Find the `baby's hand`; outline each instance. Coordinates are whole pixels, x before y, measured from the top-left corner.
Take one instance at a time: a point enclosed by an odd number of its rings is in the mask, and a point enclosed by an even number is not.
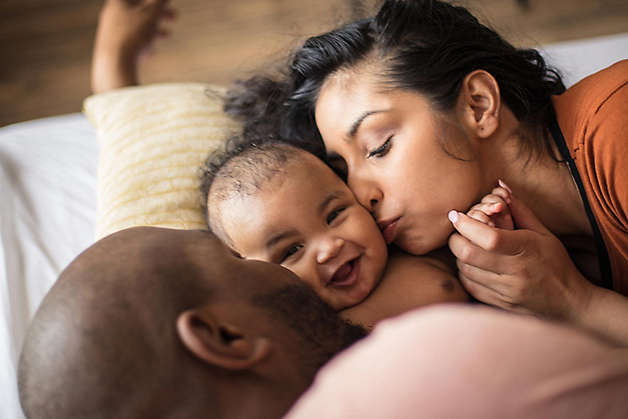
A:
[[[127,86],[138,84],[138,59],[142,53],[147,51],[155,38],[168,36],[168,31],[163,28],[163,20],[175,18],[175,11],[169,7],[169,0],[106,0],[100,15],[93,53],[92,70],[92,89],[94,93],[98,93]]]
[[[484,223],[490,226],[510,230],[514,229],[514,224],[510,210],[509,205],[511,201],[511,190],[500,180],[498,186],[492,190],[492,192],[484,197],[481,202],[473,206],[467,213],[468,216]]]
[[[176,17],[173,9],[169,7],[169,0],[106,0],[100,15],[96,47],[111,51],[115,51],[126,56],[135,58],[150,45],[157,37],[166,36],[170,33],[162,27],[164,21]]]

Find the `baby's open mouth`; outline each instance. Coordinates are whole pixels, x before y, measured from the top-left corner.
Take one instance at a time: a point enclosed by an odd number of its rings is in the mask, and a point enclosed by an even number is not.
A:
[[[360,258],[358,257],[345,263],[339,267],[327,285],[334,287],[345,287],[353,285],[357,281],[359,270],[359,262]]]

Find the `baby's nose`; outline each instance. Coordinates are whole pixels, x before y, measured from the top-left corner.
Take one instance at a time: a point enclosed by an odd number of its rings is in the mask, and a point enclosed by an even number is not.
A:
[[[336,257],[340,252],[344,244],[344,239],[335,237],[329,240],[326,240],[321,243],[317,257],[317,262],[320,264],[326,263],[328,261]]]

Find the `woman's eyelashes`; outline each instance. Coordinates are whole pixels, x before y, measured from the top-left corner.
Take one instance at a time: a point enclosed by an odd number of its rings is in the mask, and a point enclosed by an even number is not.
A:
[[[393,136],[391,135],[383,144],[375,149],[368,152],[367,158],[375,157],[378,158],[385,156],[390,150],[392,144],[391,143]]]

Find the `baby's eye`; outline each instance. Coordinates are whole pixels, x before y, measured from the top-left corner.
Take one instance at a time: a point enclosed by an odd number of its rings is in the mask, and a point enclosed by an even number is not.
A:
[[[391,146],[391,141],[393,137],[394,136],[390,136],[381,146],[369,152],[367,158],[376,157],[382,157],[386,155],[390,150]]]
[[[301,244],[295,244],[297,245],[292,245],[285,251],[281,257],[280,264],[282,263],[295,254],[304,246]]]
[[[346,209],[346,207],[341,207],[334,210],[328,215],[326,220],[328,225],[329,224],[332,223],[340,214],[340,213]]]

